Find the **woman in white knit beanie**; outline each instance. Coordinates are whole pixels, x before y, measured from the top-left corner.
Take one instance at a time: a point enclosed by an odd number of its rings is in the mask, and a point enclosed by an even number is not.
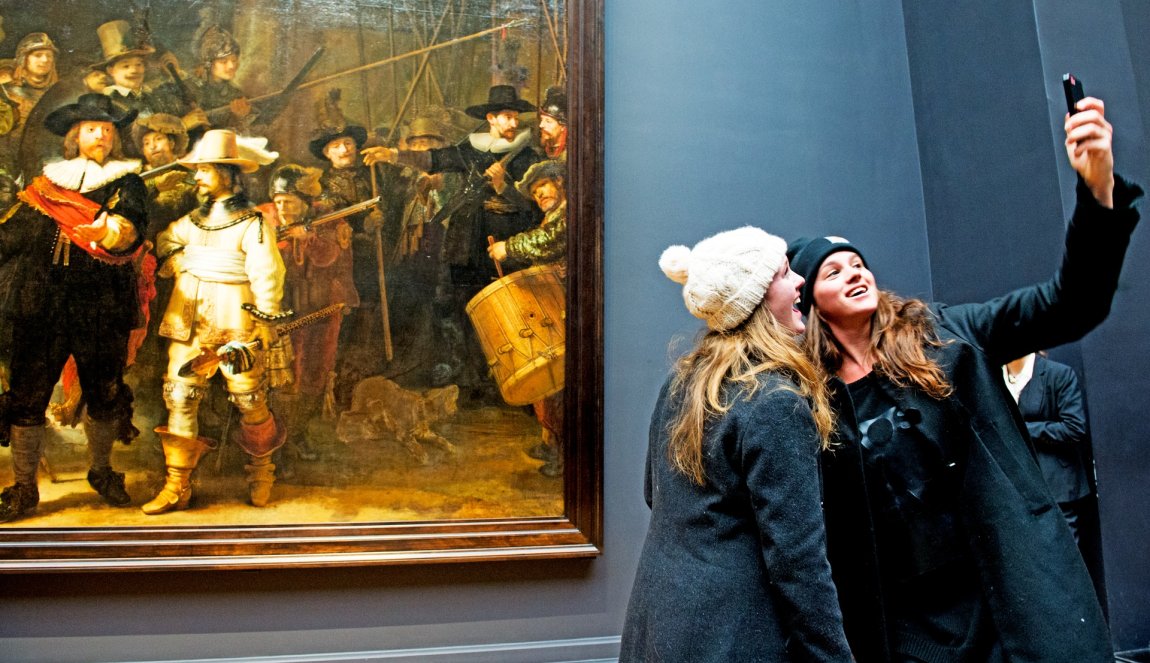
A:
[[[650,428],[645,495],[653,514],[626,616],[620,661],[851,661],[835,590],[826,559],[817,460],[833,426],[824,379],[793,339],[805,329],[797,304],[804,280],[789,269],[784,240],[749,226],[707,237],[692,249],[675,245],[664,252],[659,265],[670,279],[682,284],[687,310],[707,323],[708,330],[680,361],[660,393]]]

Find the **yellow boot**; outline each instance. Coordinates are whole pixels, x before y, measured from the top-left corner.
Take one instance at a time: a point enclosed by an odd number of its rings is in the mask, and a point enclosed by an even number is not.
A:
[[[210,440],[200,437],[187,437],[169,433],[167,427],[161,426],[154,430],[160,435],[165,457],[167,477],[163,488],[153,499],[141,507],[144,514],[153,515],[165,513],[172,510],[180,510],[188,508],[191,495],[191,475],[203,454],[213,446]]]
[[[258,507],[265,507],[270,501],[272,487],[275,481],[275,466],[270,454],[263,456],[249,455],[250,463],[245,464],[246,476],[249,487],[249,494],[251,505]]]

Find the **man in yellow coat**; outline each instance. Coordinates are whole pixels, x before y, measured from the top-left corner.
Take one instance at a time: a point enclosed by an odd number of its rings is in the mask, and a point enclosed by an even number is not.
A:
[[[209,130],[181,164],[192,170],[203,205],[173,222],[156,237],[156,252],[162,262],[159,274],[176,278],[175,285],[158,333],[171,340],[163,395],[169,411],[168,426],[156,428],[164,448],[167,471],[166,483],[158,495],[142,507],[145,513],[156,514],[187,507],[191,496],[191,474],[200,458],[214,443],[198,435],[198,407],[205,394],[209,376],[181,373],[180,368],[206,350],[213,353],[224,345],[260,341],[250,366],[219,365],[232,401],[241,416],[238,443],[250,458],[246,467],[251,502],[255,507],[267,505],[275,478],[271,454],[283,444],[286,432],[276,421],[268,405],[264,353],[277,344],[274,330],[243,307],[244,303],[273,318],[280,314],[285,272],[272,227],[243,193],[239,175],[254,172],[278,155],[262,151],[262,146],[239,143],[231,130]]]

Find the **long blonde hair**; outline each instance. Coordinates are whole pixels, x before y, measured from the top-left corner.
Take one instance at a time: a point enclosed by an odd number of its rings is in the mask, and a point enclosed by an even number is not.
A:
[[[924,301],[917,299],[904,299],[889,291],[879,290],[877,309],[871,319],[870,351],[873,358],[873,369],[900,387],[914,386],[936,399],[946,398],[954,391],[938,364],[926,354],[927,348],[938,348],[944,345],[937,335],[932,314]],[[817,306],[812,304],[804,340],[804,346],[808,354],[822,365],[827,374],[836,374],[842,364],[842,351],[838,341],[822,319]]]
[[[777,372],[793,379],[797,386],[794,390],[809,401],[822,449],[827,448],[834,424],[824,375],[795,342],[792,333],[780,324],[765,305],[760,304],[744,323],[726,332],[711,331],[702,336],[692,350],[677,361],[671,387],[672,395],[681,396],[679,410],[670,425],[669,458],[675,468],[700,486],[704,484],[703,446],[707,422],[728,412],[737,398],[750,398],[760,387],[758,375],[768,372]],[[737,384],[737,389],[727,390],[729,383]]]

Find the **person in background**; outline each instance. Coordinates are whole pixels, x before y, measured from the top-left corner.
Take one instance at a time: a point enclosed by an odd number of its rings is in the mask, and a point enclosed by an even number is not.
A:
[[[139,39],[140,34],[134,31],[128,21],[116,20],[102,24],[97,30],[102,50],[102,60],[90,66],[92,70],[104,72],[112,82],[103,89],[103,94],[109,96],[116,105],[127,110],[134,110],[145,116],[157,111],[156,98],[145,82],[148,73],[146,57],[154,53],[155,49],[144,40]]]
[[[1100,100],[1088,98],[1064,121],[1066,152],[1079,177],[1076,208],[1068,228],[1062,267],[1052,279],[982,303],[949,306],[902,298],[879,289],[861,251],[840,237],[795,240],[788,249],[793,266],[806,280],[800,305],[807,314],[806,350],[829,375],[837,422],[835,452],[823,455],[824,504],[829,557],[841,598],[846,632],[860,661],[1054,661],[1100,663],[1114,660],[1108,630],[1086,567],[1030,453],[1020,419],[1002,380],[1001,365],[1035,350],[1077,340],[1101,323],[1109,313],[1130,236],[1140,216],[1133,204],[1143,191],[1113,173],[1112,131]]]
[[[1062,512],[1077,544],[1079,540],[1078,520],[1091,492],[1084,455],[1089,439],[1084,399],[1075,373],[1069,366],[1048,359],[1042,354],[1030,353],[1003,366],[1003,376],[1008,390],[1017,402],[1035,451],[1036,458],[1047,486]]]
[[[268,193],[273,209],[270,215],[278,235],[278,245],[286,266],[285,289],[286,305],[301,318],[335,304],[351,307],[358,305],[359,299],[354,285],[351,242],[352,228],[343,219],[312,227],[314,199],[322,193],[319,169],[287,164],[277,168],[271,176]],[[277,414],[282,417],[288,432],[287,443],[301,460],[315,460],[318,456],[309,441],[308,423],[323,411],[328,383],[334,370],[343,313],[341,312],[291,332],[293,355],[293,383],[275,394]]]
[[[51,38],[44,32],[33,32],[22,38],[16,47],[12,63],[10,81],[0,83],[0,167],[17,174],[19,148],[26,123],[33,109],[46,92],[58,81],[56,62],[59,50]]]
[[[532,265],[553,265],[558,269],[565,285],[567,242],[567,199],[565,186],[566,172],[565,162],[557,160],[545,160],[532,165],[515,187],[523,197],[532,199],[545,215],[539,226],[512,236],[506,240],[493,243],[488,249],[489,255],[497,262],[510,261],[509,270],[519,269]],[[533,404],[533,409],[542,427],[542,441],[528,449],[527,455],[545,462],[539,469],[542,475],[554,478],[562,476],[564,463],[562,451],[564,406],[562,390]]]
[[[556,85],[545,90],[545,99],[538,109],[539,121],[540,143],[547,158],[566,161],[567,153],[568,124],[567,113],[567,95],[565,89]]]
[[[793,339],[805,328],[796,304],[804,280],[789,269],[783,240],[751,226],[716,234],[694,247],[670,246],[659,261],[668,278],[684,285],[683,298],[689,311],[709,327],[690,352],[681,358],[662,389],[651,422],[644,491],[652,516],[625,619],[620,661],[763,662],[792,661],[852,661],[826,556],[819,484],[818,451],[826,448],[833,425],[822,375]]]

